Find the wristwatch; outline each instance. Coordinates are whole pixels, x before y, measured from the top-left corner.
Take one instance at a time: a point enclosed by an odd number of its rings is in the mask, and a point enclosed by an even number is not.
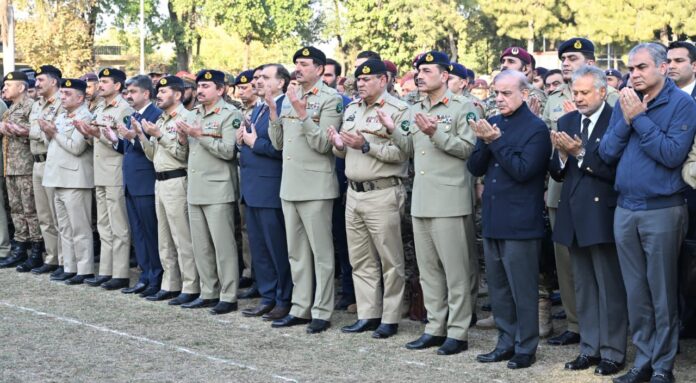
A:
[[[586,151],[584,147],[580,150],[582,151],[576,156],[576,158],[578,162],[582,161],[586,153]]]
[[[366,139],[365,141],[361,148],[362,153],[364,154],[368,152],[369,152],[370,148],[370,144]]]

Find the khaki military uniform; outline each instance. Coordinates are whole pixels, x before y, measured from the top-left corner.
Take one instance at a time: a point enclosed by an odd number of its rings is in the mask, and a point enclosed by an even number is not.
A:
[[[239,277],[238,256],[236,242],[234,238],[234,205],[238,193],[235,180],[237,176],[236,145],[236,130],[240,128],[243,117],[240,111],[233,106],[220,99],[210,111],[206,111],[203,105],[198,105],[194,110],[195,118],[203,130],[203,136],[196,139],[189,137],[187,145],[182,145],[177,141],[177,158],[184,158],[184,152],[188,149],[188,193],[189,215],[195,263],[200,277],[202,299],[219,299],[225,302],[236,302]]]
[[[5,199],[4,195],[5,183],[4,171],[0,177],[0,258],[4,258],[8,256],[11,248],[8,227],[8,219],[4,201]],[[0,117],[7,111],[7,107],[4,101],[0,100]],[[0,155],[0,168],[4,168],[2,160],[4,159]],[[0,144],[2,139],[0,138]]]
[[[252,278],[252,268],[251,255],[247,230],[244,214],[245,208],[242,200],[239,198],[239,206],[242,241],[242,257],[244,268],[242,276],[246,278]],[[257,102],[250,106],[243,106],[241,110],[245,120],[250,120],[254,108],[262,102],[261,100],[257,100]],[[238,184],[236,190],[240,190]]]
[[[94,253],[92,230],[92,190],[94,186],[94,175],[92,145],[72,124],[77,120],[88,122],[93,118],[86,103],[71,113],[62,109],[55,119],[57,134],[51,139],[46,138],[48,154],[42,179],[43,186],[54,191],[54,199],[64,272],[85,275],[94,273]]]
[[[96,190],[97,210],[97,225],[101,243],[101,250],[99,270],[99,275],[110,276],[114,278],[129,278],[130,232],[127,218],[122,170],[123,155],[114,150],[112,142],[103,136],[94,141],[94,181]],[[119,124],[123,124],[124,117],[131,115],[134,111],[121,95],[117,95],[108,105],[105,100],[100,103],[94,114],[94,123],[104,127],[115,129]]]
[[[14,239],[18,242],[41,242],[41,233],[35,205],[34,189],[32,183],[32,172],[34,160],[31,153],[29,139],[25,137],[15,137],[5,136],[3,140],[3,164],[11,215],[15,230]],[[25,96],[22,100],[14,103],[3,115],[3,122],[12,122],[23,127],[29,127],[29,118],[33,100]]]
[[[475,106],[461,96],[455,96],[448,90],[438,102],[432,104],[427,96],[413,107],[413,113],[422,113],[437,119],[437,129],[432,137],[427,137],[414,123],[401,125],[391,134],[395,144],[414,158],[415,172],[412,207],[413,226],[420,277],[428,318],[425,333],[436,336],[445,336],[459,340],[466,340],[472,313],[471,296],[471,271],[474,255],[469,253],[469,242],[476,239],[467,237],[466,222],[467,216],[473,215],[471,175],[466,170],[466,161],[474,149],[476,138],[467,121],[476,118]]]
[[[328,139],[327,130],[330,126],[340,130],[344,102],[338,93],[320,80],[307,93],[299,89],[297,96],[306,102],[307,119],[300,120],[288,97],[284,99],[278,118],[270,123],[269,136],[273,147],[283,151],[283,165],[280,195],[285,221],[292,278],[294,285],[290,314],[298,318],[329,320],[334,307],[334,249],[332,239],[332,212],[334,199],[339,196],[335,167],[335,159],[331,151],[332,146]]]
[[[347,147],[340,151],[334,148],[334,153],[346,160],[345,172],[349,182],[346,200],[345,220],[349,254],[353,275],[358,314],[358,319],[368,319],[381,318],[381,323],[394,324],[399,322],[405,287],[404,249],[401,239],[401,218],[404,208],[406,193],[402,180],[407,177],[408,154],[394,145],[385,127],[379,121],[376,111],[381,110],[391,116],[396,126],[411,122],[409,105],[385,92],[370,106],[363,100],[356,100],[348,105],[344,114],[342,130],[354,134],[361,133],[370,145],[370,149],[367,153]]]
[[[485,113],[485,109],[480,99],[470,93],[468,89],[463,89],[461,96],[465,98],[465,99],[473,104],[477,113],[477,119],[480,119],[485,118],[486,114]]]
[[[187,194],[187,178],[186,174],[188,155],[188,146],[177,147],[177,139],[176,122],[183,121],[192,124],[195,118],[194,114],[180,104],[172,114],[162,113],[156,124],[162,134],[161,138],[150,137],[149,141],[143,142],[143,150],[148,159],[152,160],[156,173],[157,179],[155,185],[155,203],[158,226],[158,246],[160,260],[164,270],[160,289],[167,291],[179,291],[190,294],[198,294],[200,290],[198,274],[195,263],[188,213]],[[183,171],[183,176],[171,177]]]
[[[60,94],[57,92],[48,99],[40,98],[33,103],[30,116],[30,131],[29,135],[31,152],[34,157],[33,176],[33,186],[37,213],[46,252],[44,263],[51,265],[63,265],[54,200],[54,188],[42,186],[47,156],[47,146],[45,142],[46,138],[39,125],[38,120],[54,121],[61,110]]]

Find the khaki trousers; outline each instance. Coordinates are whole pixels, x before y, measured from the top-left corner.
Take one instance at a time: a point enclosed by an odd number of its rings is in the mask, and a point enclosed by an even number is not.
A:
[[[240,214],[240,218],[242,245],[242,260],[244,265],[244,269],[242,273],[242,277],[249,278],[253,278],[253,273],[250,248],[249,243],[247,228],[245,217],[246,206],[240,202],[238,206]]]
[[[99,275],[110,276],[114,278],[129,278],[130,234],[125,202],[125,192],[123,186],[96,186],[97,212],[97,225],[101,243],[101,249],[99,269]]]
[[[47,187],[42,186],[45,162],[34,162],[32,180],[37,213],[39,224],[45,247],[46,254],[44,263],[52,265],[63,264],[61,250],[60,237],[58,233],[56,212],[54,205],[54,200],[55,188]]]
[[[368,319],[381,318],[381,323],[396,324],[400,319],[405,286],[405,273],[403,245],[401,239],[401,218],[405,203],[405,189],[403,185],[366,192],[358,192],[349,188],[347,194],[345,218],[349,255],[352,270],[358,314],[358,319]]]
[[[155,182],[155,204],[158,223],[158,247],[160,259],[163,269],[161,289],[167,291],[180,291],[184,293],[195,294],[200,293],[199,278],[195,263],[188,212],[187,195],[187,176]]]
[[[76,272],[81,275],[94,274],[94,268],[93,239],[91,222],[92,210],[92,189],[73,189],[55,188],[54,192],[55,202],[55,210],[57,217],[64,271],[68,273]]]
[[[333,199],[326,200],[302,201],[289,201],[281,200],[284,215],[292,279],[294,286],[292,296],[292,307],[289,315],[305,319],[311,319],[330,320],[334,305],[334,250],[332,236],[332,215]]]
[[[204,205],[189,204],[189,215],[195,263],[199,274],[202,299],[219,299],[225,302],[236,302],[239,278],[239,270],[237,249],[234,234],[234,213],[233,202],[227,203]]]
[[[425,333],[435,336],[444,336],[458,340],[467,340],[468,330],[472,315],[470,273],[470,258],[468,242],[474,239],[468,239],[465,225],[466,215],[457,217],[427,218],[413,218],[413,226],[417,260],[420,273],[420,281],[422,286],[425,306],[429,323],[425,326]]]

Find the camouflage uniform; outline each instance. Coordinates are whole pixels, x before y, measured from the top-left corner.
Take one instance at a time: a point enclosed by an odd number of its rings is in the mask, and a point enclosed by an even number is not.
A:
[[[41,235],[38,218],[36,212],[32,178],[32,174],[34,161],[30,149],[29,139],[25,137],[16,137],[4,136],[3,141],[3,156],[4,172],[10,206],[11,217],[15,228],[14,239],[18,242],[36,242],[41,241]],[[15,103],[3,114],[2,122],[12,122],[26,128],[29,128],[29,117],[33,102],[28,96],[22,100]]]

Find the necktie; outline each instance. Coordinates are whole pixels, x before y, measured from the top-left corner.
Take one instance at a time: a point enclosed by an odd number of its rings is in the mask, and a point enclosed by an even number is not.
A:
[[[584,146],[587,144],[589,137],[588,138],[589,126],[591,122],[590,118],[585,117],[584,119],[583,117],[582,123],[581,138]]]

